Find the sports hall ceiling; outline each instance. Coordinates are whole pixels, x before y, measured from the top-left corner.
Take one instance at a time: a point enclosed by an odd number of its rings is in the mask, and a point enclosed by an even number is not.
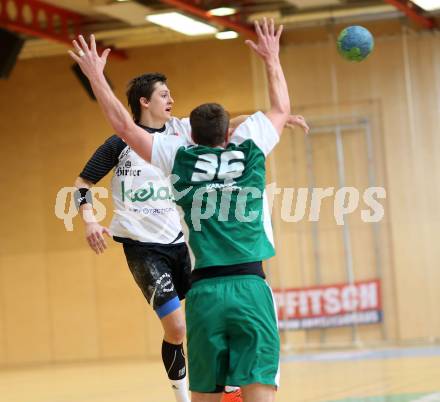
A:
[[[168,43],[177,43],[185,41],[194,41],[207,38],[202,36],[187,36],[148,22],[145,15],[171,11],[179,11],[191,17],[195,10],[199,21],[210,17],[205,14],[210,10],[221,7],[232,7],[236,9],[236,14],[207,21],[220,30],[232,29],[236,31],[242,29],[241,35],[251,32],[253,20],[263,16],[272,17],[278,23],[283,23],[288,32],[318,26],[326,26],[337,23],[359,23],[379,20],[384,21],[399,20],[415,28],[419,27],[423,28],[423,22],[432,21],[438,26],[440,12],[427,12],[405,0],[234,0],[228,1],[214,0],[46,0],[39,1],[82,15],[80,31],[85,34],[93,32],[103,46],[110,46],[120,49]],[[20,58],[41,57],[65,53],[67,44],[52,39],[37,37],[27,34],[28,39],[21,53]],[[31,2],[36,0],[0,0],[4,1]]]

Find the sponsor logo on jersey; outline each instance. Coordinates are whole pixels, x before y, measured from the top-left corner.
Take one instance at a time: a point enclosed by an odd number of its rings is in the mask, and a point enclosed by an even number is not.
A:
[[[141,172],[141,169],[135,169],[120,167],[118,167],[115,171],[115,175],[119,177],[120,176],[140,176]]]
[[[129,153],[131,150],[131,148],[127,146],[122,152],[119,156],[119,161],[123,160]]]
[[[139,177],[141,174],[142,169],[132,169],[132,164],[131,160],[126,160],[126,161],[115,169],[115,175],[119,177],[120,176],[124,176]]]
[[[224,191],[239,191],[243,188],[235,185],[238,184],[234,181],[230,182],[220,183],[210,183],[206,185],[206,191],[209,192],[217,190]]]
[[[150,208],[128,207],[127,211],[135,213],[145,215],[143,216],[152,215],[162,215],[166,214],[171,213],[176,209],[172,207],[166,208]]]
[[[134,190],[130,188],[126,189],[125,181],[121,181],[121,188],[122,202],[130,201],[131,202],[137,202],[135,201],[143,202],[149,200],[155,201],[160,200],[174,200],[172,193],[170,188],[165,186],[155,188],[151,182],[148,182],[146,186],[138,188]]]

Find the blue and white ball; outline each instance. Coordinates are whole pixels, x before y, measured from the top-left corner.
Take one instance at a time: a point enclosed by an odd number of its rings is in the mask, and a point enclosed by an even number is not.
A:
[[[371,33],[365,28],[361,26],[350,26],[341,31],[338,37],[337,46],[340,54],[347,60],[360,62],[366,58],[372,51],[374,47],[374,39]]]

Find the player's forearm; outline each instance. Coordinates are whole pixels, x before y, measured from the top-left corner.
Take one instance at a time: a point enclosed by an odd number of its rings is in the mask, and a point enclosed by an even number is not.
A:
[[[77,177],[77,178],[74,185],[79,189],[80,188],[86,188],[90,189],[93,185],[93,183],[92,182],[81,177]]]
[[[103,74],[97,74],[89,79],[96,98],[106,118],[118,136],[120,136],[124,141],[127,138],[130,124],[134,124],[128,112],[112,91]]]
[[[290,99],[286,80],[278,57],[272,57],[265,61],[266,70],[268,79],[269,89],[270,108],[272,113],[278,113],[281,115],[285,115],[286,122],[291,110],[290,103]]]
[[[96,98],[105,116],[117,135],[123,139],[137,154],[147,161],[151,161],[151,151],[152,139],[150,135],[136,125],[133,121],[130,115],[123,105],[114,94],[107,82],[103,74],[98,74],[90,78],[91,85]]]
[[[240,115],[230,119],[229,128],[233,130],[234,130],[241,124],[250,116],[248,115]]]
[[[94,214],[93,207],[91,204],[87,203],[88,204],[84,204],[79,207],[79,214],[81,217],[85,225],[99,223],[96,219]]]

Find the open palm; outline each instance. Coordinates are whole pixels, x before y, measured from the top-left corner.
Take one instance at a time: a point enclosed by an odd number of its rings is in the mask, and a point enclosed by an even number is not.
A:
[[[74,40],[72,42],[74,46],[76,53],[71,50],[67,51],[73,59],[77,62],[80,67],[82,71],[89,79],[93,79],[94,76],[103,72],[107,59],[110,49],[105,49],[100,57],[97,52],[96,43],[93,33],[90,37],[90,48],[82,35],[78,35],[78,41]]]
[[[247,45],[264,60],[268,60],[272,57],[278,57],[279,51],[279,42],[283,27],[281,24],[275,32],[275,25],[272,19],[268,22],[265,17],[262,22],[255,21],[255,28],[257,35],[258,41],[256,43],[251,40],[246,40],[245,43]]]

